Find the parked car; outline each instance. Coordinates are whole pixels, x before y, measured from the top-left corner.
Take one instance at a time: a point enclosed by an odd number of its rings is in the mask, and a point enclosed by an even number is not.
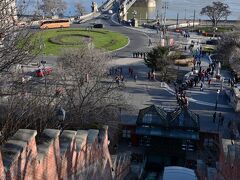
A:
[[[102,24],[94,24],[93,27],[96,28],[104,28],[104,25]]]
[[[39,77],[45,77],[43,76],[48,75],[52,73],[53,69],[50,67],[44,67],[46,68],[39,69],[35,71],[36,76]]]

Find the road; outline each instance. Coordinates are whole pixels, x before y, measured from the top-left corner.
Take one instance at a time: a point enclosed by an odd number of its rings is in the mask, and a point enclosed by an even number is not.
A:
[[[95,23],[99,23],[104,25],[105,29],[107,29],[111,31],[119,32],[129,37],[129,41],[130,40],[128,45],[122,49],[113,52],[112,55],[115,57],[132,57],[132,54],[133,52],[142,50],[144,48],[148,48],[148,38],[147,34],[144,33],[139,31],[135,31],[133,30],[117,24],[111,21],[111,15],[101,15],[100,17],[93,19],[85,23],[81,24],[73,24],[72,27],[77,28],[82,27],[80,28],[85,28],[91,26]],[[104,19],[104,16],[106,16],[108,17]]]
[[[111,18],[112,15],[107,15],[103,14],[103,15],[93,19],[81,24],[72,24],[71,27],[76,28],[86,28],[93,25],[95,23],[100,23],[104,25],[106,30],[107,29],[111,31],[119,32],[125,35],[129,38],[129,44],[125,47],[119,50],[112,52],[111,53],[113,57],[124,58],[128,57],[132,57],[132,52],[144,51],[147,49],[151,48],[151,46],[148,46],[149,38],[148,34],[144,32],[134,30],[117,24],[112,21]],[[38,56],[34,61],[34,62],[38,62],[42,60],[42,59],[46,60],[49,65],[55,66],[57,61],[57,57],[55,56]],[[106,16],[108,17],[103,17]]]

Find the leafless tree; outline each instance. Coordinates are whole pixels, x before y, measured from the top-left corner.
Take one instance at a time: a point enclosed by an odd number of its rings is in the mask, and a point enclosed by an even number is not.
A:
[[[86,10],[85,9],[85,8],[82,3],[79,2],[75,4],[75,10],[78,16],[79,15],[80,16],[84,14]]]
[[[205,15],[209,17],[212,22],[213,27],[217,27],[218,22],[223,18],[227,18],[231,13],[231,12],[229,8],[228,4],[225,4],[221,2],[217,1],[218,2],[213,2],[211,7],[210,5],[209,5],[205,7],[203,7],[200,13],[201,15]]]
[[[42,0],[42,6],[41,4],[40,8],[43,12],[46,15],[44,16],[49,16],[62,15],[67,8],[67,5],[65,1],[63,0]]]
[[[4,71],[9,70],[13,65],[24,62],[24,61],[28,61],[32,58],[31,51],[35,45],[34,41],[30,41],[33,34],[31,33],[23,27],[20,27],[18,22],[22,21],[21,20],[21,17],[17,16],[18,12],[16,8],[15,1],[13,0],[9,0],[5,1],[0,1],[0,74]],[[20,7],[21,5],[21,12],[22,14],[25,8],[24,2],[23,5],[19,4]]]
[[[218,59],[222,61],[225,65],[229,65],[238,73],[240,69],[240,58],[239,60],[240,52],[240,32],[236,31],[232,32],[231,32],[223,34],[221,38],[221,42],[220,40],[219,43],[217,50]]]
[[[222,33],[221,41],[219,41],[218,50],[218,55],[222,57],[220,58],[228,62],[230,56],[235,49],[236,48],[240,48],[240,33],[236,31],[234,32],[230,32],[223,34]]]
[[[115,131],[117,130],[120,110],[125,108],[126,106],[122,93],[119,90],[118,86],[113,79],[107,76],[107,64],[110,59],[108,55],[101,52],[95,49],[90,49],[85,47],[77,51],[75,50],[69,51],[61,56],[58,60],[59,64],[61,68],[58,76],[62,78],[58,81],[62,83],[62,85],[64,92],[61,98],[63,103],[64,108],[68,111],[69,115],[68,121],[80,127],[97,126],[101,124],[105,124],[111,127],[110,130]]]
[[[18,83],[18,77],[19,77],[18,73],[14,73],[7,77],[12,84],[9,86],[3,86],[4,90],[1,93],[0,112],[1,110],[0,121],[1,133],[0,140],[0,144],[5,141],[8,137],[12,136],[18,129],[23,128],[29,128],[36,129],[40,133],[47,127],[54,128],[58,128],[59,123],[56,118],[56,108],[59,107],[59,98],[55,95],[56,89],[55,82],[49,83],[45,87],[44,83],[40,83],[36,86],[35,84],[27,83]]]
[[[36,53],[31,51],[35,47],[37,42],[32,42],[32,33],[23,28],[17,26],[17,20],[13,19],[14,14],[2,12],[11,5],[1,1],[0,6],[1,25],[0,28],[1,35],[0,60],[0,71],[1,75],[0,83],[1,87],[0,100],[0,126],[1,135],[0,142],[3,142],[20,128],[35,128],[40,131],[46,127],[54,128],[58,128],[58,121],[52,121],[56,119],[56,114],[55,110],[61,106],[67,111],[67,124],[78,128],[97,127],[102,124],[106,124],[110,126],[110,130],[116,132],[118,126],[119,114],[119,110],[126,107],[122,95],[114,81],[106,75],[107,67],[107,63],[110,57],[106,54],[97,50],[84,47],[82,49],[70,51],[59,58],[59,71],[56,72],[56,77],[54,74],[45,78],[24,84],[18,79],[25,74],[11,69],[16,64],[31,61],[32,55]],[[60,94],[57,90],[62,89]]]

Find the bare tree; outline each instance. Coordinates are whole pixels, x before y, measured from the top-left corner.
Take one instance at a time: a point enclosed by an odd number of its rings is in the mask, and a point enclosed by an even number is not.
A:
[[[111,130],[116,132],[119,122],[119,110],[126,107],[124,99],[122,94],[119,90],[119,88],[115,81],[107,76],[107,64],[110,59],[108,55],[101,52],[95,49],[88,49],[86,47],[77,51],[75,50],[69,51],[61,56],[58,60],[61,68],[58,76],[62,78],[58,81],[62,83],[63,92],[61,102],[64,102],[64,108],[68,111],[69,115],[68,121],[76,126],[83,127],[93,126],[103,124],[109,125]]]
[[[45,127],[56,128],[66,128],[70,129],[89,128],[98,128],[104,124],[110,126],[110,138],[115,138],[118,132],[119,124],[120,110],[127,108],[122,94],[118,86],[113,79],[107,76],[108,60],[112,59],[108,55],[94,49],[89,49],[86,47],[81,48],[83,49],[69,51],[65,53],[58,59],[59,65],[59,70],[56,70],[56,74],[47,77],[47,84],[46,82],[38,80],[37,87],[35,82],[30,82],[25,84],[21,83],[17,83],[19,75],[18,72],[12,73],[6,78],[13,83],[10,87],[4,86],[6,90],[4,94],[4,98],[0,99],[2,102],[0,117],[2,135],[0,140],[3,142],[20,128],[32,128],[37,129],[40,134]],[[63,107],[67,113],[65,122],[60,125],[56,115],[56,111],[59,107]]]
[[[85,8],[82,3],[79,2],[75,4],[75,10],[78,16],[79,15],[80,16],[84,14],[86,10],[85,9]]]
[[[210,19],[212,22],[213,27],[217,27],[219,21],[223,18],[227,18],[231,13],[231,12],[228,5],[218,1],[219,2],[213,2],[211,7],[210,5],[209,7],[209,5],[205,7],[203,7],[200,13],[202,15],[207,15]]]
[[[67,5],[65,1],[63,0],[42,0],[42,6],[41,4],[40,8],[43,12],[46,15],[44,16],[49,16],[62,15],[67,8]]]
[[[236,47],[240,48],[240,37],[239,39],[240,33],[235,31],[236,32],[231,32],[223,34],[222,33],[221,41],[219,41],[218,50],[218,54],[223,58],[221,59],[228,60],[230,55],[234,50]]]
[[[238,73],[240,69],[240,62],[239,58],[240,54],[240,33],[237,31],[233,32],[231,32],[223,34],[221,38],[221,42],[220,40],[219,43],[217,50],[217,58],[222,61],[225,65],[229,65]]]
[[[17,16],[18,12],[16,8],[15,0],[9,0],[7,1],[0,1],[0,73],[6,70],[9,70],[9,68],[16,64],[21,63],[25,61],[29,61],[32,57],[31,53],[34,48],[32,47],[35,46],[35,42],[30,40],[33,34],[24,28],[18,26],[18,22],[21,21],[21,17]],[[21,11],[20,11],[22,14],[25,8],[25,3],[21,4],[21,1],[19,1],[19,6],[21,6]]]
[[[60,99],[55,95],[56,89],[55,82],[48,83],[47,86],[39,82],[37,86],[33,83],[30,82],[25,84],[23,83],[18,82],[19,73],[13,73],[9,76],[5,75],[12,84],[9,86],[4,86],[0,88],[5,90],[1,92],[0,119],[1,136],[0,137],[0,144],[5,141],[8,137],[12,136],[18,129],[23,128],[29,128],[36,129],[40,133],[47,127],[54,128],[58,128],[59,123],[56,118],[56,108],[59,107]]]
[[[46,127],[54,128],[58,128],[58,121],[51,121],[56,119],[55,109],[61,106],[66,110],[67,116],[68,124],[74,124],[79,128],[96,126],[106,124],[110,126],[111,131],[116,131],[118,127],[119,113],[119,109],[126,107],[121,93],[118,87],[111,78],[107,77],[106,73],[107,69],[107,63],[110,57],[106,54],[93,49],[84,48],[77,51],[76,50],[70,51],[59,58],[60,69],[55,76],[53,75],[46,78],[33,80],[33,82],[25,83],[19,83],[18,80],[24,73],[14,71],[7,71],[17,64],[27,62],[32,60],[32,54],[37,53],[32,51],[38,44],[32,40],[32,33],[23,28],[17,26],[17,20],[13,19],[13,13],[3,13],[12,4],[6,4],[5,1],[0,1],[0,8],[1,24],[0,28],[1,36],[0,59],[0,69],[1,77],[0,81],[1,89],[0,99],[1,103],[0,112],[0,128],[2,135],[0,141],[2,142],[17,131],[20,128],[36,128],[40,131]],[[60,88],[62,93],[56,93]]]

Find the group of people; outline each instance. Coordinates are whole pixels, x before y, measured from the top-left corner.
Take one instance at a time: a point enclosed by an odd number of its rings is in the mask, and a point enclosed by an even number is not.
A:
[[[203,91],[204,82],[207,81],[208,83],[208,87],[210,87],[212,81],[210,77],[213,75],[214,67],[212,65],[208,65],[210,66],[205,70],[204,68],[203,70],[201,66],[200,65],[198,72],[194,77],[190,79],[185,81],[187,88],[192,88],[194,86],[196,87],[199,82],[200,84],[200,90]],[[192,72],[196,70],[196,69],[194,66],[192,69]]]
[[[128,70],[129,75],[132,77],[133,77],[133,78],[136,83],[137,79],[137,73],[135,72],[134,74],[134,71],[132,67],[129,67]]]
[[[188,31],[183,31],[185,30],[181,31],[181,34],[186,38],[190,38],[190,35]]]
[[[124,84],[124,76],[122,75],[117,75],[115,78],[115,80],[119,87],[121,81],[122,84]]]
[[[234,85],[236,82],[235,78],[229,78],[228,83],[229,86],[234,87]]]
[[[180,86],[178,89],[175,87],[177,103],[182,107],[188,107],[189,103],[186,95],[186,91],[184,91]]]
[[[147,75],[149,80],[156,80],[156,74],[154,70],[150,71],[149,71]]]
[[[218,115],[218,124],[222,126],[223,126],[224,119],[224,115],[222,115],[221,111]],[[218,113],[214,112],[213,117],[213,123],[216,123],[217,118],[217,114]]]
[[[109,69],[109,75],[119,75],[123,74],[123,70],[122,67],[119,67],[115,68],[113,67]]]
[[[109,69],[109,75],[114,76],[115,76],[115,80],[116,84],[120,86],[121,84],[124,85],[125,79],[124,72],[122,71],[124,71],[123,67],[117,67],[115,68],[113,67]],[[137,74],[132,67],[128,67],[128,72],[129,76],[133,78],[136,83],[137,80]]]
[[[145,59],[147,55],[147,53],[145,52],[133,52],[133,58],[141,58]]]

